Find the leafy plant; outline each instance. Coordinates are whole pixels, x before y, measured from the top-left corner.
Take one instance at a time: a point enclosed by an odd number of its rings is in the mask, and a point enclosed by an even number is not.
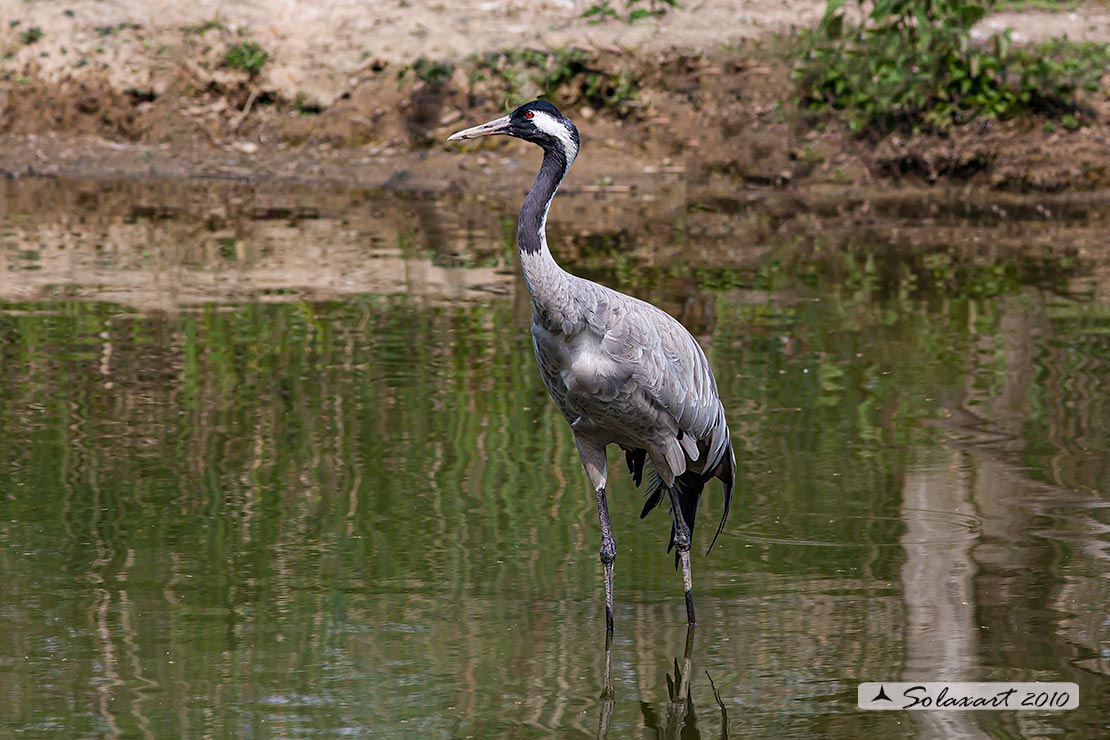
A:
[[[593,54],[581,48],[565,48],[548,51],[529,49],[507,50],[483,55],[469,59],[471,85],[484,81],[501,88],[507,103],[537,94],[552,95],[561,89],[565,96],[582,99],[595,107],[619,107],[636,98],[636,81],[629,73],[601,68]]]
[[[32,26],[20,34],[20,39],[24,45],[30,45],[35,43],[45,36],[45,34],[41,28],[37,26]]]
[[[677,0],[647,0],[647,7],[643,7],[644,0],[624,0],[624,8],[625,12],[623,16],[614,9],[610,0],[601,0],[585,10],[581,17],[590,19],[592,23],[600,23],[610,19],[622,19],[629,23],[646,18],[663,16],[671,9],[677,9],[681,8]]]
[[[664,15],[671,9],[680,9],[681,7],[676,0],[648,0],[648,8],[640,7],[643,0],[626,0],[626,9],[628,13],[626,20],[631,23],[644,18],[653,17],[660,17]]]
[[[422,56],[413,64],[413,71],[417,78],[429,85],[436,86],[442,85],[449,80],[454,68],[452,64],[427,59]]]
[[[609,0],[603,0],[590,6],[580,17],[590,19],[592,23],[600,23],[607,19],[619,17],[617,11],[613,9]]]
[[[182,27],[183,32],[193,33],[202,37],[210,30],[218,30],[223,31],[228,30],[226,26],[218,17],[193,25],[187,25]]]
[[[1081,114],[1077,91],[1094,88],[1110,57],[1106,45],[1057,42],[1025,49],[1014,49],[1008,32],[993,36],[984,43],[973,43],[969,29],[987,13],[986,0],[859,0],[861,21],[852,20],[846,10],[847,0],[828,0],[825,14],[816,30],[803,37],[804,56],[797,70],[802,102],[813,110],[840,110],[853,130],[941,129],[979,117],[1008,118],[1030,110],[1061,118],[1061,125],[1078,124]]]
[[[118,32],[130,29],[139,30],[140,26],[136,24],[128,22],[122,22],[117,24],[99,25],[93,27],[98,36],[105,37],[113,35]]]
[[[257,75],[268,61],[269,53],[256,42],[244,42],[229,49],[224,58],[224,65],[229,68],[244,71],[253,77]]]

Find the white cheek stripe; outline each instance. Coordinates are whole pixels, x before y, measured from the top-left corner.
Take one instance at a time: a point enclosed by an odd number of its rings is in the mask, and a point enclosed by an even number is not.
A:
[[[559,139],[565,146],[567,153],[567,169],[577,156],[578,148],[568,129],[559,121],[547,113],[540,111],[535,111],[532,123],[540,130]]]

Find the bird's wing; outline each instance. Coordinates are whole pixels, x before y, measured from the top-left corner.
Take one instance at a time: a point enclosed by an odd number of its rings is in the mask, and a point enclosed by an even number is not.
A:
[[[615,292],[610,298],[601,349],[622,367],[631,368],[631,378],[656,407],[675,421],[677,439],[692,462],[700,457],[697,442],[705,443],[705,458],[702,467],[708,474],[719,463],[729,438],[723,410],[710,364],[693,336],[673,317],[648,303]]]

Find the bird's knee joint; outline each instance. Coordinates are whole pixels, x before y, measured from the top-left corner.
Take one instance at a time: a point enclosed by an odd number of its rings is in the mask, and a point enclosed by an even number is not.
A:
[[[606,565],[612,564],[616,558],[616,549],[615,542],[611,541],[603,541],[599,554],[602,563]]]
[[[675,533],[674,541],[676,549],[680,552],[688,552],[691,548],[691,541],[688,533],[683,531],[679,531]]]

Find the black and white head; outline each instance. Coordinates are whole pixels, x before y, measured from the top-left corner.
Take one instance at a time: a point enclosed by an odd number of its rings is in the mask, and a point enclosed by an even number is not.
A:
[[[495,135],[507,135],[537,144],[547,151],[562,152],[568,164],[576,157],[579,147],[579,135],[576,126],[552,104],[541,99],[520,106],[510,114],[486,123],[460,131],[450,136],[448,140],[453,141]]]

